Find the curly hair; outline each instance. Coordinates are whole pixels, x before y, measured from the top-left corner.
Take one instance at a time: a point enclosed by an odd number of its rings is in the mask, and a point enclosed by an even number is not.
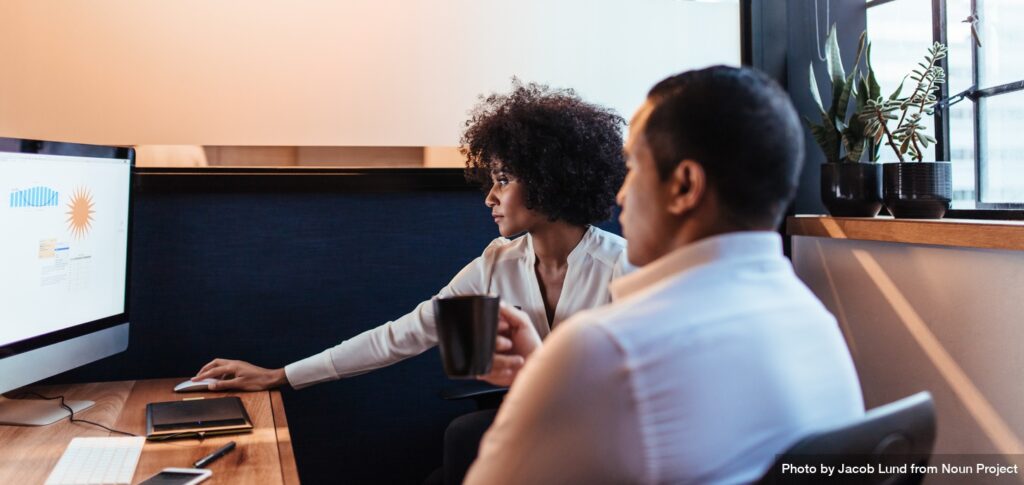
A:
[[[524,84],[513,77],[511,94],[480,95],[480,103],[472,110],[460,143],[460,151],[466,158],[466,179],[472,182],[478,182],[487,190],[491,185],[491,171],[500,169],[524,184],[527,208],[541,213],[553,221],[560,220],[575,225],[587,225],[610,219],[615,202],[615,196],[625,177],[622,131],[625,120],[612,110],[585,102],[572,89],[552,89],[545,85],[533,83]]]

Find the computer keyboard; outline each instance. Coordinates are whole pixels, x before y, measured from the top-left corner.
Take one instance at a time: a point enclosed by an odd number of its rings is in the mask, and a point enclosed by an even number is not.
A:
[[[46,485],[129,484],[130,484],[145,442],[145,437],[77,437],[71,441],[46,481]]]

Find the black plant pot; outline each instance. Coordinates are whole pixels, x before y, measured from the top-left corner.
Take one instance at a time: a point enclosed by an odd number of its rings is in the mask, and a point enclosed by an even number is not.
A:
[[[895,218],[941,219],[949,208],[952,197],[952,166],[950,162],[907,162],[905,163],[888,163],[883,165],[883,198],[886,206]]]
[[[823,163],[821,167],[821,193],[822,201],[830,215],[838,217],[875,217],[882,207],[882,173],[881,164],[873,163]]]

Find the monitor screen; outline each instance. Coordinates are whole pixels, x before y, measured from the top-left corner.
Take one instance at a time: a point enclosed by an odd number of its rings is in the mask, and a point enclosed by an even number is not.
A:
[[[62,155],[47,153],[0,153],[0,301],[0,358],[126,321],[126,293],[129,227],[129,198],[132,161],[128,149],[111,150],[118,156]]]

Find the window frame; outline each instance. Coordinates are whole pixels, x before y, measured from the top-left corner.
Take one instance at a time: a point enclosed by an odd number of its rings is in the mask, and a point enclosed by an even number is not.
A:
[[[981,198],[987,161],[982,141],[985,134],[985,107],[980,101],[1000,95],[1024,90],[1024,79],[994,86],[979,87],[980,66],[983,61],[982,54],[976,43],[972,42],[971,57],[972,85],[965,91],[953,96],[970,100],[973,104],[974,126],[974,170],[975,174],[974,209],[949,210],[949,215],[960,217],[970,217],[976,215],[982,218],[990,218],[995,213],[1005,214],[1007,218],[1024,219],[1024,202],[1002,203],[982,202]],[[940,87],[939,99],[941,100],[933,116],[936,136],[935,151],[936,160],[951,160],[949,143],[950,135],[949,103],[950,97],[947,83],[942,83]],[[947,0],[931,0],[933,41],[947,45]],[[864,3],[866,16],[867,9],[900,0],[869,0]],[[949,73],[948,57],[939,60],[939,65]],[[979,0],[971,0],[971,12],[977,12]]]

